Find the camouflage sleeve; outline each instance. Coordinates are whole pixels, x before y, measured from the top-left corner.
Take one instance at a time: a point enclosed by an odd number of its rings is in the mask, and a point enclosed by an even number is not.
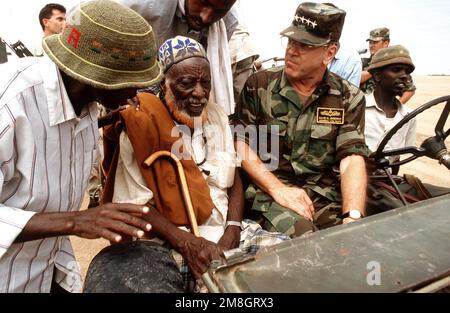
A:
[[[356,87],[349,85],[349,90],[346,92],[343,100],[346,108],[344,125],[341,126],[336,140],[336,145],[337,159],[341,160],[350,155],[360,155],[366,157],[369,155],[369,150],[365,143],[364,131],[365,123],[365,98],[363,93]]]
[[[256,128],[251,126],[257,126],[259,122],[258,119],[261,110],[260,99],[257,92],[256,84],[256,80],[254,76],[251,76],[247,81],[244,86],[240,95],[239,100],[236,106],[235,113],[230,116],[230,122],[234,129],[234,139],[237,140],[244,141],[250,146],[249,137],[249,128],[255,129]]]

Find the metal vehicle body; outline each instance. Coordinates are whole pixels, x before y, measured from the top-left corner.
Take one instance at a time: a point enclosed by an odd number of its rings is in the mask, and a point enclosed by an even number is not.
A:
[[[207,284],[210,292],[411,292],[435,292],[450,287],[450,194],[423,201],[410,205],[405,203],[404,207],[368,217],[350,224],[337,226],[288,241],[260,252],[254,257],[243,256],[237,259],[227,260],[227,264],[216,265],[207,272]],[[391,167],[404,164],[422,156],[426,156],[438,160],[450,170],[450,157],[445,145],[445,140],[450,134],[450,129],[444,130],[450,110],[450,95],[435,100],[421,106],[408,115],[386,134],[378,149],[373,155],[378,168],[384,170],[396,189],[397,187],[388,170]],[[425,140],[420,147],[409,147],[384,152],[384,147],[395,132],[411,119],[428,109],[442,102],[447,102],[436,125],[435,135]],[[413,155],[401,161],[390,164],[386,156],[406,154]]]

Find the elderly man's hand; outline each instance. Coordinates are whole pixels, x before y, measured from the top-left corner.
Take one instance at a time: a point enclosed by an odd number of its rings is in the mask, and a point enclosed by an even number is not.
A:
[[[89,239],[93,239],[102,237],[112,242],[121,242],[126,237],[143,237],[145,233],[151,230],[151,225],[141,217],[149,212],[149,208],[140,205],[128,204],[121,204],[109,203],[88,210],[77,212],[73,212],[74,216],[66,223],[65,228],[69,234]]]
[[[219,241],[218,243],[225,251],[228,250],[236,248],[239,246],[240,238],[240,234],[241,230],[239,226],[229,225],[225,230],[223,235]]]
[[[311,221],[313,220],[314,208],[313,204],[311,200],[305,191],[306,190],[296,187],[280,187],[269,190],[269,193],[276,202],[280,205],[284,207],[288,208],[307,219]]]
[[[196,279],[200,278],[202,274],[206,272],[210,265],[213,260],[222,260],[224,257],[222,248],[218,245],[201,237],[190,236],[183,240],[179,243],[176,250],[181,253],[188,263],[189,268]]]

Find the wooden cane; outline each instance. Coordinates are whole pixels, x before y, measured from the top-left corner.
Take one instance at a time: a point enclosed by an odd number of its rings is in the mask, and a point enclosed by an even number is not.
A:
[[[199,232],[198,225],[194,211],[186,179],[182,165],[179,159],[172,153],[168,151],[159,151],[154,153],[145,160],[144,163],[147,167],[150,167],[154,161],[161,157],[168,157],[175,161],[177,168],[177,172],[181,183],[183,198],[188,215],[189,221],[191,226],[192,232],[196,237],[200,236]]]
[[[184,172],[184,170],[180,161],[174,154],[168,151],[158,151],[153,154],[147,158],[144,163],[148,168],[152,165],[154,161],[161,157],[168,157],[175,161],[177,167],[177,171],[181,183],[184,202],[187,209],[188,216],[191,226],[192,232],[196,237],[200,237],[197,221],[193,208],[192,201],[189,192],[189,190]],[[210,277],[207,272],[202,274],[201,278],[211,293],[218,293],[219,289],[215,285]]]

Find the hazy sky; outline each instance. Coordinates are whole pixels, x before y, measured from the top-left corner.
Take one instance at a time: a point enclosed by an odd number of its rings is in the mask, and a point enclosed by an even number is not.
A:
[[[348,12],[341,41],[342,46],[349,49],[360,49],[367,48],[366,40],[371,29],[384,26],[391,28],[391,44],[403,44],[410,50],[413,60],[416,65],[416,74],[450,74],[450,0],[336,0],[331,2]],[[303,1],[295,0],[239,0],[242,14],[254,40],[255,45],[263,58],[285,55],[279,39],[279,32],[290,25],[296,8]],[[42,33],[38,21],[39,10],[48,2],[59,2],[56,0],[12,0],[10,1],[0,1],[0,36],[10,43],[20,39],[30,48],[39,43]],[[78,3],[78,0],[59,0],[67,9]]]

